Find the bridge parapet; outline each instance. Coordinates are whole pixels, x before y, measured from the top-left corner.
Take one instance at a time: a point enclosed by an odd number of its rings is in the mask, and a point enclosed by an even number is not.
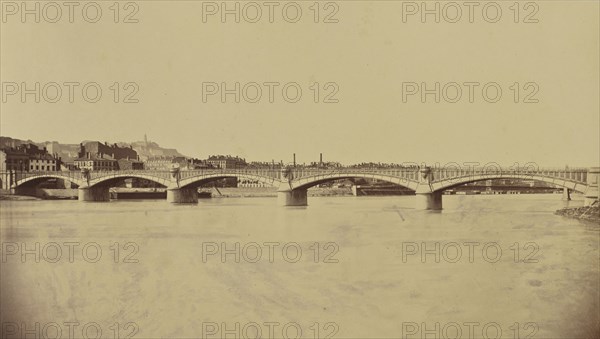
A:
[[[323,169],[301,168],[291,168],[290,171],[292,174],[293,179],[318,178],[323,178],[334,177],[340,174],[355,174],[359,177],[371,175],[387,176],[412,180],[417,181],[419,172],[418,168],[404,168],[400,169],[382,168],[366,168],[344,167],[337,167],[339,168]]]
[[[543,177],[551,179],[559,179],[586,184],[587,180],[588,169],[531,169],[523,168],[519,169],[509,168],[481,168],[469,169],[447,168],[437,169],[433,169],[433,175],[432,182],[441,182],[449,179],[464,178],[495,177],[502,178],[500,177],[513,178],[520,177],[525,180],[529,179],[535,179],[535,177]]]

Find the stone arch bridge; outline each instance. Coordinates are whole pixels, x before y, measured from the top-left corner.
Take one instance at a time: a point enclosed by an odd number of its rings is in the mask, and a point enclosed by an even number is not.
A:
[[[461,168],[457,166],[452,168],[433,168],[429,167],[413,168],[344,168],[322,169],[296,168],[290,167],[282,169],[258,168],[230,169],[209,169],[182,171],[176,168],[166,171],[140,170],[116,171],[72,171],[50,172],[12,172],[5,176],[4,181],[13,193],[17,194],[50,178],[62,179],[78,185],[80,201],[110,201],[109,188],[125,179],[138,178],[152,181],[167,188],[167,200],[174,203],[190,203],[197,202],[197,189],[200,185],[221,179],[234,177],[256,181],[278,188],[278,203],[287,206],[298,206],[307,205],[307,189],[316,185],[334,180],[352,178],[361,178],[376,179],[405,187],[415,191],[417,209],[442,209],[442,191],[469,183],[491,179],[515,179],[540,181],[564,188],[565,192],[574,191],[583,193],[588,205],[599,199],[598,182],[600,167],[580,169],[504,169],[496,167],[486,168]]]

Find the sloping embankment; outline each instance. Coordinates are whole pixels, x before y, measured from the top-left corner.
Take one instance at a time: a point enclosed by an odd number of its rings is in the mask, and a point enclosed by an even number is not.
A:
[[[595,205],[586,207],[566,208],[561,209],[556,211],[555,214],[567,217],[598,223],[600,224],[600,207],[597,202]]]

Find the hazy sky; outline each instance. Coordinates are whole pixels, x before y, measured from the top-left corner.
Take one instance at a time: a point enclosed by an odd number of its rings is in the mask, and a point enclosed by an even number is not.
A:
[[[146,133],[150,140],[192,156],[204,157],[211,154],[236,154],[251,160],[290,162],[294,151],[299,162],[317,161],[320,151],[327,160],[351,163],[366,161],[397,162],[495,161],[503,165],[530,162],[553,166],[598,166],[600,154],[599,57],[599,4],[595,1],[543,1],[528,20],[537,19],[538,23],[522,23],[535,9],[521,7],[515,24],[515,10],[508,7],[514,2],[501,3],[502,14],[497,23],[485,22],[480,6],[474,9],[474,23],[469,23],[468,9],[463,6],[461,20],[454,24],[428,16],[423,24],[418,14],[403,19],[403,2],[375,1],[337,2],[337,23],[322,23],[336,8],[320,6],[316,24],[313,2],[297,2],[303,11],[298,23],[287,23],[282,16],[283,3],[274,8],[273,23],[269,23],[269,8],[265,6],[259,23],[235,22],[232,14],[222,23],[219,13],[202,18],[213,7],[190,1],[137,2],[136,23],[121,23],[136,8],[119,8],[119,23],[114,23],[115,10],[108,7],[114,2],[101,2],[102,15],[97,23],[85,23],[80,6],[74,9],[74,23],[69,23],[68,8],[62,7],[62,18],[56,23],[44,22],[57,16],[54,8],[42,9],[41,23],[34,23],[31,14],[24,24],[14,8],[3,7],[0,38],[2,95],[0,133],[4,136],[42,141],[51,140],[74,144],[86,139],[115,142],[141,140]],[[222,104],[220,93],[203,98],[203,83],[225,83],[230,90],[236,84],[259,83],[263,96],[254,104],[255,88],[251,84],[238,104],[231,93]],[[30,89],[54,82],[59,83],[63,95],[54,104],[55,88],[49,84],[37,104],[32,93],[21,100],[22,82]],[[424,83],[430,89],[440,82],[440,104],[431,93],[423,103],[419,93],[402,98],[413,88],[405,83]],[[96,103],[87,103],[81,94],[84,83],[98,83],[103,95]],[[281,91],[286,83],[297,83],[303,92],[297,103],[286,103]],[[497,83],[503,94],[495,104],[486,102],[481,89],[488,83]],[[137,84],[136,103],[123,103],[135,87],[122,88],[128,81]],[[459,84],[463,94],[455,103],[456,87],[443,85],[454,82]],[[269,87],[263,83],[275,81],[273,103],[269,102]],[[75,81],[73,103],[69,103],[69,86],[63,83]],[[469,102],[469,87],[464,82],[474,82],[474,103]],[[336,103],[325,103],[325,97],[337,89]],[[120,83],[118,103],[114,103],[114,83]],[[495,86],[488,86],[488,99],[495,98]],[[255,17],[254,8],[246,8],[246,18]],[[295,8],[287,8],[288,18],[293,20]],[[450,19],[457,14],[450,7],[445,16]],[[296,89],[290,85],[287,92],[292,100]],[[320,87],[317,103],[313,102],[316,87]],[[89,98],[94,98],[94,87],[88,87]],[[514,82],[520,89],[516,104]],[[88,8],[88,18],[94,18],[94,9]],[[488,10],[488,18],[494,18],[494,8]]]

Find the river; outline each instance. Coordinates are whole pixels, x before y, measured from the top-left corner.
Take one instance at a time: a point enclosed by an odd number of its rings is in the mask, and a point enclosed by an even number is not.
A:
[[[35,332],[41,337],[140,338],[243,337],[364,338],[443,338],[585,338],[598,334],[599,290],[599,225],[556,216],[552,213],[565,205],[560,195],[482,195],[474,196],[444,196],[443,212],[413,210],[414,197],[309,197],[309,207],[277,207],[275,198],[215,198],[200,201],[197,205],[171,205],[164,201],[114,201],[106,203],[84,203],[76,201],[0,201],[0,238],[3,246],[0,273],[0,302],[3,337],[12,338]],[[568,203],[574,206],[583,204],[575,200]]]

